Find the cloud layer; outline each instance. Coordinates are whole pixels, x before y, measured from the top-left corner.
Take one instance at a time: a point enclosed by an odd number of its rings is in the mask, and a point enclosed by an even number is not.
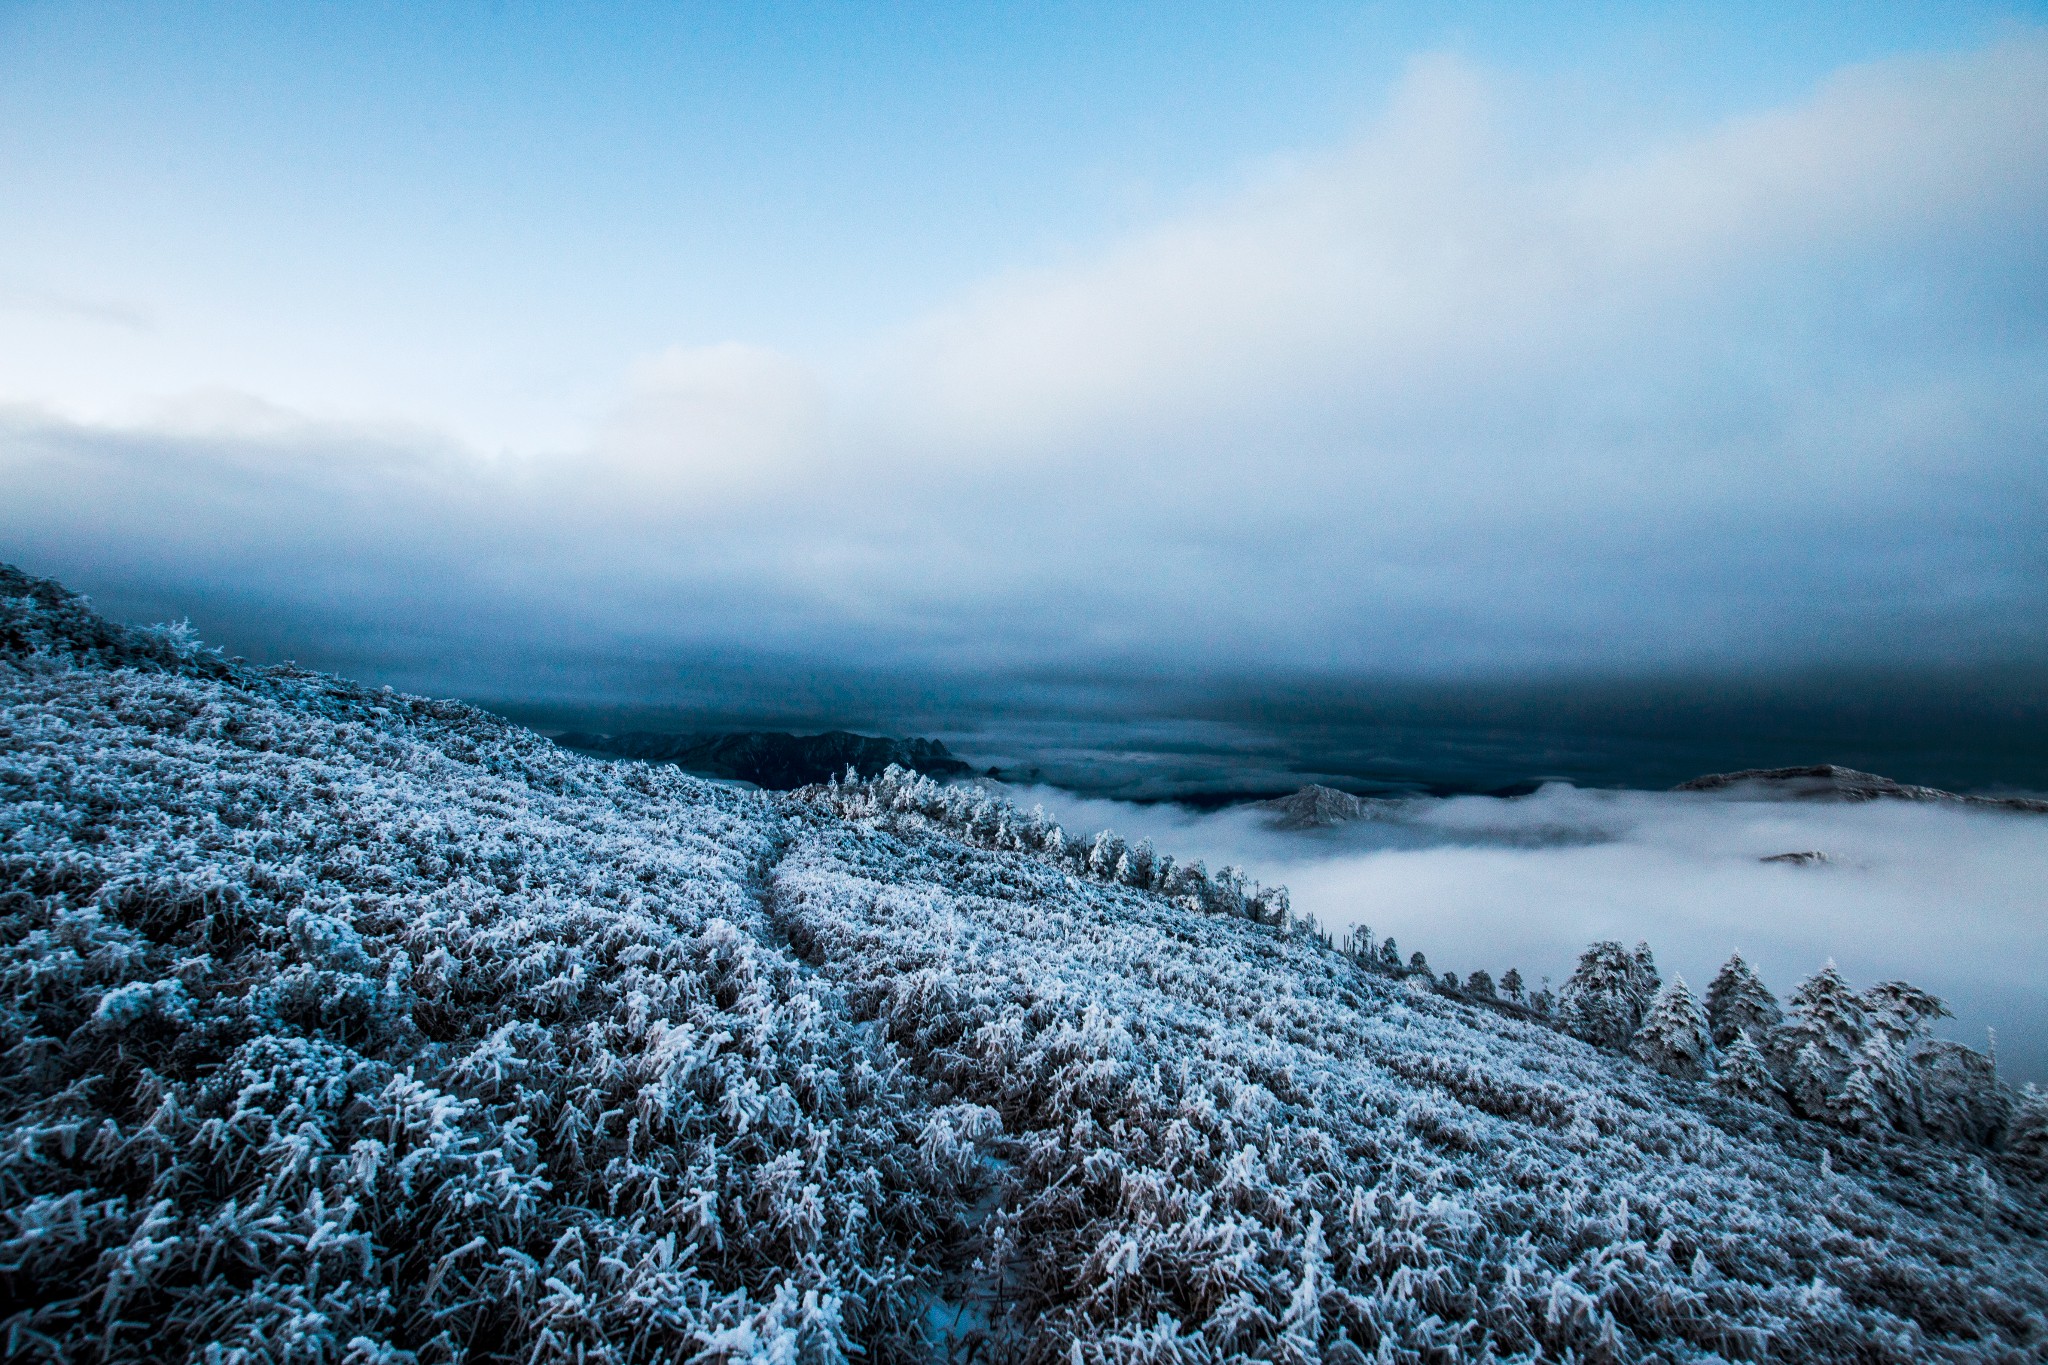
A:
[[[2048,515],[2038,482],[2048,438],[2048,38],[2025,32],[1990,50],[1843,71],[1801,103],[1679,135],[1562,132],[1539,100],[1446,57],[1415,62],[1381,118],[1348,146],[1287,161],[1091,256],[1002,278],[829,366],[737,341],[649,356],[579,450],[481,457],[454,436],[387,424],[313,422],[236,395],[198,396],[119,427],[18,404],[0,414],[0,543],[7,555],[96,591],[115,608],[187,612],[228,643],[480,693],[574,691],[573,659],[655,661],[730,655],[968,673],[1118,666],[1390,673],[2037,659],[2048,610]]]

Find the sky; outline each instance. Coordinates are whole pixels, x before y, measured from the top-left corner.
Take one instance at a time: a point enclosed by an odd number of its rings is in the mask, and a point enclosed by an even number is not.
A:
[[[438,693],[529,701],[702,702],[731,679],[786,699],[887,676],[897,688],[1031,688],[1050,678],[1447,679],[1916,670],[2048,678],[2048,17],[2043,5],[513,5],[82,5],[0,2],[0,558],[66,581],[128,619],[189,618],[210,641]]]

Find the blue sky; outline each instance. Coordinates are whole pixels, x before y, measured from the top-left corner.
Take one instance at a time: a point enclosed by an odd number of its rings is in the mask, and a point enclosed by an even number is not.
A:
[[[981,670],[1111,662],[1409,672],[1796,663],[1818,659],[2039,660],[2043,649],[2048,34],[2040,6],[296,6],[10,5],[0,26],[0,552],[140,611],[187,612],[214,636],[396,676],[529,673],[541,658],[733,650]]]

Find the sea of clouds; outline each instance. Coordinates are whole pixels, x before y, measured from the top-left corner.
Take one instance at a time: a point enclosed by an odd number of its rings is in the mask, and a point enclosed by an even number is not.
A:
[[[1008,794],[1026,808],[1041,802],[1071,831],[1109,827],[1183,858],[1237,864],[1263,882],[1287,884],[1295,907],[1337,934],[1360,924],[1396,937],[1404,953],[1423,950],[1436,972],[1519,969],[1528,980],[1563,981],[1583,945],[1601,938],[1651,942],[1661,968],[1703,991],[1719,964],[1739,948],[1781,997],[1831,958],[1856,985],[1902,978],[1942,995],[1956,1014],[1940,1032],[1982,1048],[1994,1028],[2000,1069],[2010,1080],[2048,1082],[2048,933],[2048,817],[2014,812],[1896,802],[1841,804],[1740,799],[1711,794],[1594,790],[1552,783],[1525,797],[1408,798],[1386,806],[1384,816],[1325,829],[1279,829],[1270,810],[1247,804],[1205,814],[1180,806],[1091,799],[1045,787],[1012,787]],[[1831,861],[1813,866],[1765,863],[1772,854],[1823,851]]]

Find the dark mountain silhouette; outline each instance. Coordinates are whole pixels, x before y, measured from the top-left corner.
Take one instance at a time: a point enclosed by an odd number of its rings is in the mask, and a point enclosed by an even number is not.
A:
[[[1996,797],[1963,795],[1932,787],[1900,783],[1890,778],[1832,764],[1746,770],[1701,776],[1672,788],[1680,792],[1740,791],[1745,796],[1790,800],[1858,802],[1885,799],[1967,804],[2048,813],[2048,800],[2025,797]]]
[[[862,777],[880,775],[891,763],[937,778],[968,774],[969,765],[952,755],[942,742],[921,738],[897,739],[836,731],[807,736],[778,732],[668,734],[635,731],[614,735],[580,732],[556,735],[557,744],[586,753],[674,764],[692,773],[749,782],[769,790],[791,790],[839,776],[850,766]]]

